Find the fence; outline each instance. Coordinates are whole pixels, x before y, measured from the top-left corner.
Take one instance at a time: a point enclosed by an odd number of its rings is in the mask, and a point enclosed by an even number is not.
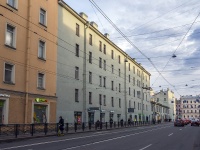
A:
[[[16,138],[24,136],[28,137],[29,136],[36,136],[41,135],[39,136],[52,135],[57,135],[59,126],[58,123],[43,123],[39,124],[10,124],[4,125],[6,124],[0,124],[0,138],[3,139],[7,137],[11,137]],[[89,123],[83,123],[79,124],[75,123],[65,123],[64,132],[65,134],[70,133],[83,132],[88,131],[103,130],[107,130],[117,128],[123,128],[137,126],[143,126],[147,125],[156,124],[152,122],[139,121],[135,121],[133,122],[115,122],[111,123],[107,122],[96,122],[95,124]]]

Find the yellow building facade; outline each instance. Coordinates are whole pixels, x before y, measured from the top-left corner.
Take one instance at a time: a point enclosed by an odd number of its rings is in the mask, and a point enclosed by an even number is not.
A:
[[[29,123],[56,122],[56,80],[57,44],[56,46],[57,38],[57,1],[37,0],[0,0],[0,124]]]

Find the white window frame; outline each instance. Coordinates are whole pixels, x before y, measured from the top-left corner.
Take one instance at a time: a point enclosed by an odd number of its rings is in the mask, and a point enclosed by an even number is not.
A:
[[[16,38],[17,30],[16,26],[13,25],[9,23],[6,23],[5,32],[5,45],[10,46],[8,47],[16,48]],[[14,28],[13,35],[13,41],[12,45],[9,45],[9,43],[7,43],[6,39],[7,33],[7,29],[8,25]]]
[[[11,63],[5,62],[4,63],[4,69],[3,80],[5,83],[9,83],[14,84],[15,82],[15,65]],[[11,78],[11,82],[5,81],[5,71],[6,67],[5,69],[6,64],[12,65],[12,69]]]
[[[45,81],[46,77],[44,72],[38,72],[37,77],[37,88],[40,89],[45,89]],[[43,74],[43,87],[39,87],[39,74]]]
[[[40,6],[39,15],[39,23],[42,25],[47,26],[47,13],[46,9],[45,9],[41,7]],[[45,11],[45,15],[44,18],[45,16],[44,20],[45,18],[44,22],[45,20],[44,25],[41,21],[40,13],[41,15],[41,10]]]
[[[18,9],[18,0],[14,0],[14,6],[13,6],[9,4],[9,0],[7,0],[7,4],[12,7],[16,9]]]
[[[75,79],[79,80],[79,67],[76,66],[75,69]]]
[[[38,48],[38,58],[46,60],[46,41],[39,39]],[[44,46],[43,57],[41,57],[39,56],[40,42],[43,42],[44,44]]]

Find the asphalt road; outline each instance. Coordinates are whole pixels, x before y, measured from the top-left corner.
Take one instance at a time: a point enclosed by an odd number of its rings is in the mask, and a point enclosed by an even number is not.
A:
[[[200,150],[200,127],[196,127],[188,125],[184,127],[174,127],[172,123],[162,124],[152,126],[140,127],[136,127],[121,129],[114,130],[83,133],[66,135],[61,137],[55,137],[57,136],[25,140],[21,141],[16,141],[9,143],[0,143],[0,150]]]

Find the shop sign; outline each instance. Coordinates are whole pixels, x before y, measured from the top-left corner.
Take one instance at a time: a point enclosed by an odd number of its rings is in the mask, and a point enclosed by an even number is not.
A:
[[[4,94],[0,94],[0,97],[8,97],[9,99],[10,95]]]
[[[47,100],[43,98],[37,98],[36,97],[35,102],[40,103],[47,102]]]

